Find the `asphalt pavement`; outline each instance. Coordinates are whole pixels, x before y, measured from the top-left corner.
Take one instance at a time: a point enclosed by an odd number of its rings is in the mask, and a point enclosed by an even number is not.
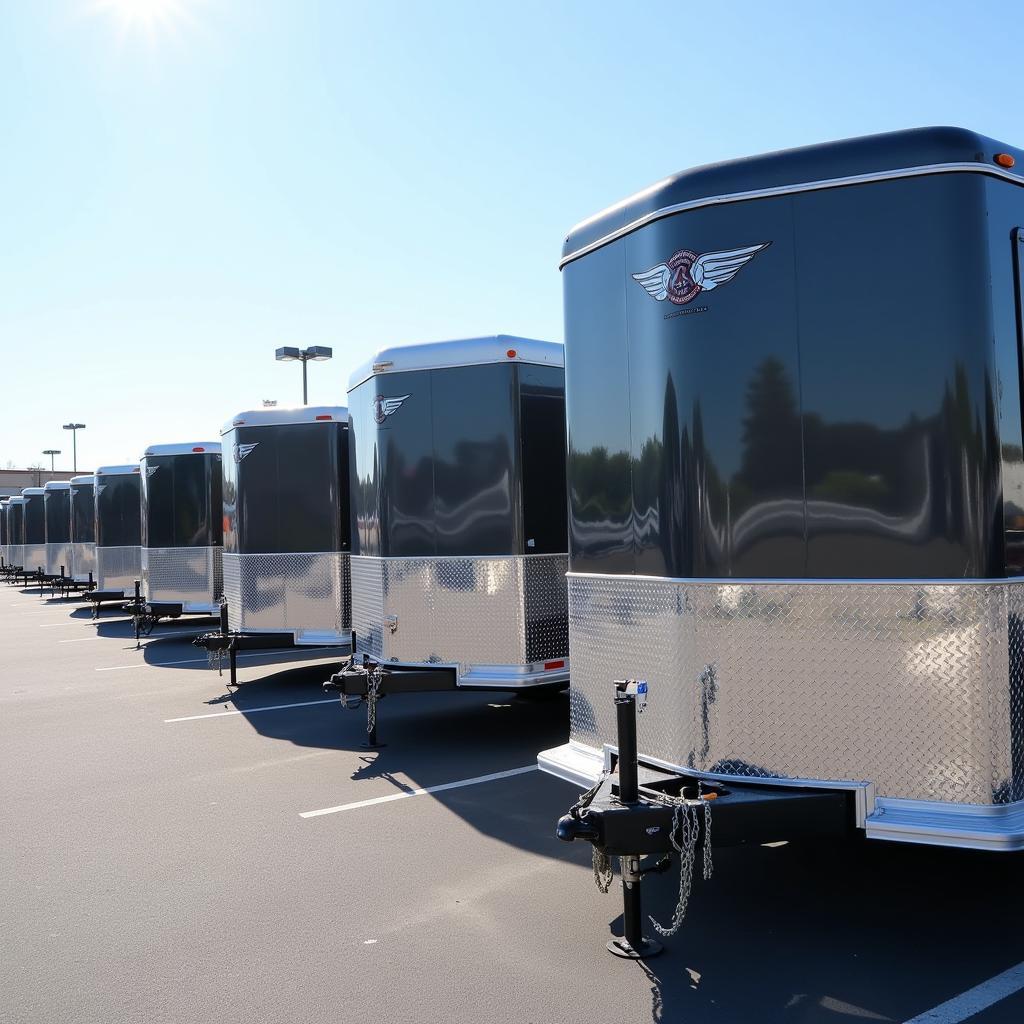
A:
[[[390,696],[379,705],[381,750],[364,750],[365,719],[320,690],[336,659],[323,650],[243,657],[235,695],[189,640],[209,623],[190,619],[162,625],[137,650],[128,620],[108,612],[95,622],[76,603],[51,601],[4,584],[0,598],[0,1022],[25,1022],[391,1022],[395,1024],[577,1024],[919,1021],[1018,1024],[1024,1020],[1024,935],[1024,858],[1008,855],[870,843],[797,845],[716,850],[712,881],[696,883],[686,924],[647,965],[617,960],[604,947],[621,926],[618,887],[602,896],[594,886],[588,845],[559,843],[553,825],[578,794],[573,787],[534,770],[537,751],[565,741],[568,702],[474,693]],[[674,871],[644,880],[647,910],[664,922],[671,917],[679,875]]]

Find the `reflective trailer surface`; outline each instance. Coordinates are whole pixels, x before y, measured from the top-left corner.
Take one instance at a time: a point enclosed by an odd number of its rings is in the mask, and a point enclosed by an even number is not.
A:
[[[94,488],[95,496],[96,544],[106,548],[139,547],[141,543],[141,490],[139,474],[117,474],[100,477]]]
[[[46,524],[46,543],[65,543],[70,541],[70,489],[48,490],[44,495],[44,504]]]
[[[1004,555],[1004,531],[1024,527],[1022,513],[1003,521],[1002,490],[1016,472],[1019,508],[1024,507],[1020,446],[1020,400],[1011,229],[1024,218],[1019,187],[959,172],[690,210],[656,222],[570,264],[564,269],[571,567],[575,572],[634,573],[666,577],[823,578],[961,578],[998,576],[1019,563]],[[690,272],[702,255],[765,245],[714,288],[695,289]],[[681,290],[660,299],[635,279],[671,262]]]

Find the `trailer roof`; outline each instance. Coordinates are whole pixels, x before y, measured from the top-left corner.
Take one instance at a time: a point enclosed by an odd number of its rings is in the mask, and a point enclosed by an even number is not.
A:
[[[143,454],[143,458],[150,456],[164,456],[202,454],[221,454],[221,445],[219,441],[198,441],[173,444],[153,445],[148,446]]]
[[[968,130],[954,127],[924,127],[837,141],[700,166],[672,175],[581,222],[570,231],[564,244],[561,266],[659,218],[690,208],[800,191],[863,183],[867,181],[952,171],[970,171],[992,175],[1024,184],[1024,177],[995,163],[996,155],[1010,156],[1018,171],[1024,171],[1024,151]]]
[[[48,481],[43,488],[44,492],[46,491],[69,490],[71,485],[70,481]]]
[[[348,422],[348,408],[341,406],[302,406],[300,407],[265,407],[260,409],[243,411],[232,417],[221,429],[222,436],[237,426],[265,426],[289,424],[321,422]]]
[[[413,344],[382,349],[350,375],[348,387],[349,392],[373,376],[387,373],[505,362],[516,362],[564,367],[564,349],[563,344],[500,334],[491,336]]]
[[[95,473],[96,478],[101,475],[107,476],[110,475],[127,475],[140,473],[140,466],[137,464],[128,464],[124,465],[114,465],[98,467]]]
[[[21,492],[22,496],[31,496],[44,494],[44,487],[30,487],[28,488],[23,488]]]
[[[77,484],[80,485],[93,485],[95,482],[95,475],[90,474],[76,476],[71,478],[70,483],[73,485]]]
[[[11,496],[8,500],[9,504],[25,504],[25,498],[19,495],[17,496]]]

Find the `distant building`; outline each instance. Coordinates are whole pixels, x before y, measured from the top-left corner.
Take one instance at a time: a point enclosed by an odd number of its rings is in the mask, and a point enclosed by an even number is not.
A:
[[[41,486],[50,481],[63,481],[70,480],[73,476],[85,474],[88,470],[70,471],[51,471],[43,469],[0,469],[0,497],[18,495],[24,488]]]

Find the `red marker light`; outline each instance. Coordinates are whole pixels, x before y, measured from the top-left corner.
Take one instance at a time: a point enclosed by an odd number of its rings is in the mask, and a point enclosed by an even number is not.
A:
[[[203,447],[193,447],[192,450],[193,453],[201,453],[205,452],[205,448]]]
[[[1011,154],[1005,153],[1000,153],[995,155],[994,160],[995,163],[1000,166],[1008,169],[1014,167],[1015,163],[1015,159]]]
[[[506,356],[511,359],[517,357],[517,351],[514,349],[507,349]]]
[[[332,416],[328,414],[320,414],[315,416],[316,421],[328,421],[332,420]]]
[[[565,663],[564,659],[562,660],[549,661],[544,663],[544,670],[547,671],[564,668]]]

